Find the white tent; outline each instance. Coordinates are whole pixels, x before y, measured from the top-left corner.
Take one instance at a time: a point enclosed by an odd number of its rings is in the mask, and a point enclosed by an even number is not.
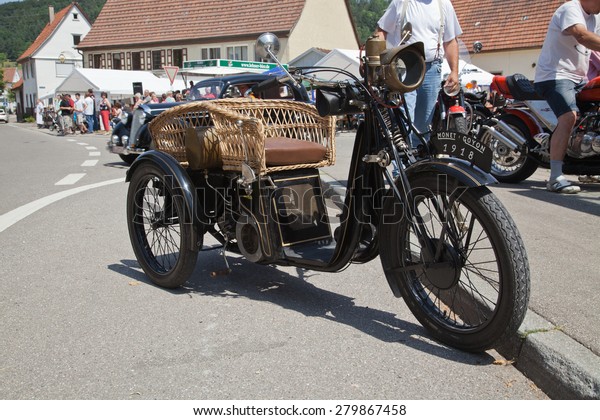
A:
[[[470,63],[468,63],[461,59],[459,62],[458,70],[460,75],[461,83],[465,85],[473,80],[476,80],[478,85],[482,87],[491,85],[492,80],[494,75]],[[450,69],[448,64],[445,59],[442,65],[442,75],[444,78],[450,73]]]
[[[91,88],[95,92],[107,92],[111,99],[118,99],[130,97],[134,96],[133,87],[133,83],[142,83],[142,89],[156,92],[159,95],[170,90],[185,89],[185,85],[181,79],[176,79],[172,88],[168,78],[159,78],[150,72],[144,71],[133,71],[83,68],[74,68],[69,76],[56,88],[55,93],[74,93],[78,92],[83,93]]]
[[[335,49],[331,51],[315,64],[315,68],[319,66],[341,68],[353,74],[360,79],[359,64],[359,50]],[[344,80],[350,78],[343,75],[331,73],[321,73],[318,77],[330,80]]]

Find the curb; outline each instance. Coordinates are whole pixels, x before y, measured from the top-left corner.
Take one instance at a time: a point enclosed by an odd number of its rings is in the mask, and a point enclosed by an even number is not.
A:
[[[516,335],[511,339],[495,350],[507,360],[514,361],[514,366],[527,377],[551,399],[600,399],[600,357],[584,346],[561,331],[562,330],[528,308],[525,318]],[[320,173],[325,196],[332,199],[339,205],[346,192],[345,184],[326,174]]]

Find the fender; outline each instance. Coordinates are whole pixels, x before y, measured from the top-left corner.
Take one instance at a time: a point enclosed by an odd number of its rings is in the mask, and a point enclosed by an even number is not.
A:
[[[194,185],[185,170],[174,157],[163,152],[155,150],[151,150],[142,154],[136,159],[127,172],[126,177],[126,182],[130,182],[134,172],[144,165],[153,165],[158,167],[167,176],[172,176],[173,180],[174,186],[183,198],[185,207],[184,223],[195,223],[196,215],[204,214],[195,207],[199,205],[195,197]],[[193,239],[192,243],[188,245],[193,249],[197,248],[197,240]]]
[[[466,113],[465,108],[459,105],[453,105],[448,109],[448,113],[451,114],[461,114],[464,116]]]
[[[545,131],[532,113],[526,110],[522,109],[509,109],[505,108],[504,110],[505,114],[513,115],[520,119],[528,128],[530,132],[532,138],[536,135]]]
[[[148,123],[142,125],[135,140],[135,148],[150,149],[152,139],[150,131],[148,127]]]
[[[451,158],[444,158],[428,159],[420,161],[410,166],[406,171],[407,176],[410,180],[424,173],[430,173],[450,176],[458,180],[461,185],[468,187],[477,187],[486,185],[497,184],[497,181],[491,174],[487,173],[475,166],[471,166],[468,162],[459,159]]]

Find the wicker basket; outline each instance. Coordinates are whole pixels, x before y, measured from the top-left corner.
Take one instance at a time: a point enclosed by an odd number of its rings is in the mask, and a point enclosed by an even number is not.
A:
[[[185,166],[189,166],[193,169],[205,169],[222,165],[223,170],[240,171],[242,162],[247,162],[256,171],[261,174],[284,170],[329,166],[335,164],[335,119],[331,117],[320,117],[314,106],[305,103],[283,100],[228,99],[209,101],[199,101],[175,107],[163,112],[150,123],[150,130],[157,149],[172,155]],[[326,148],[325,157],[318,162],[298,162],[293,164],[276,166],[267,166],[265,155],[265,141],[281,138],[313,142]],[[219,156],[215,152],[215,144],[218,144]]]

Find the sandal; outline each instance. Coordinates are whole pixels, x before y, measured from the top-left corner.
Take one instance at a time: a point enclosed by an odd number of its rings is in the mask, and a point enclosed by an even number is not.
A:
[[[561,175],[552,181],[548,181],[547,185],[547,189],[552,192],[567,194],[575,194],[581,191],[580,187],[571,184],[565,177]]]
[[[583,175],[585,176],[580,176],[578,177],[578,181],[582,183],[600,183],[600,175]]]

